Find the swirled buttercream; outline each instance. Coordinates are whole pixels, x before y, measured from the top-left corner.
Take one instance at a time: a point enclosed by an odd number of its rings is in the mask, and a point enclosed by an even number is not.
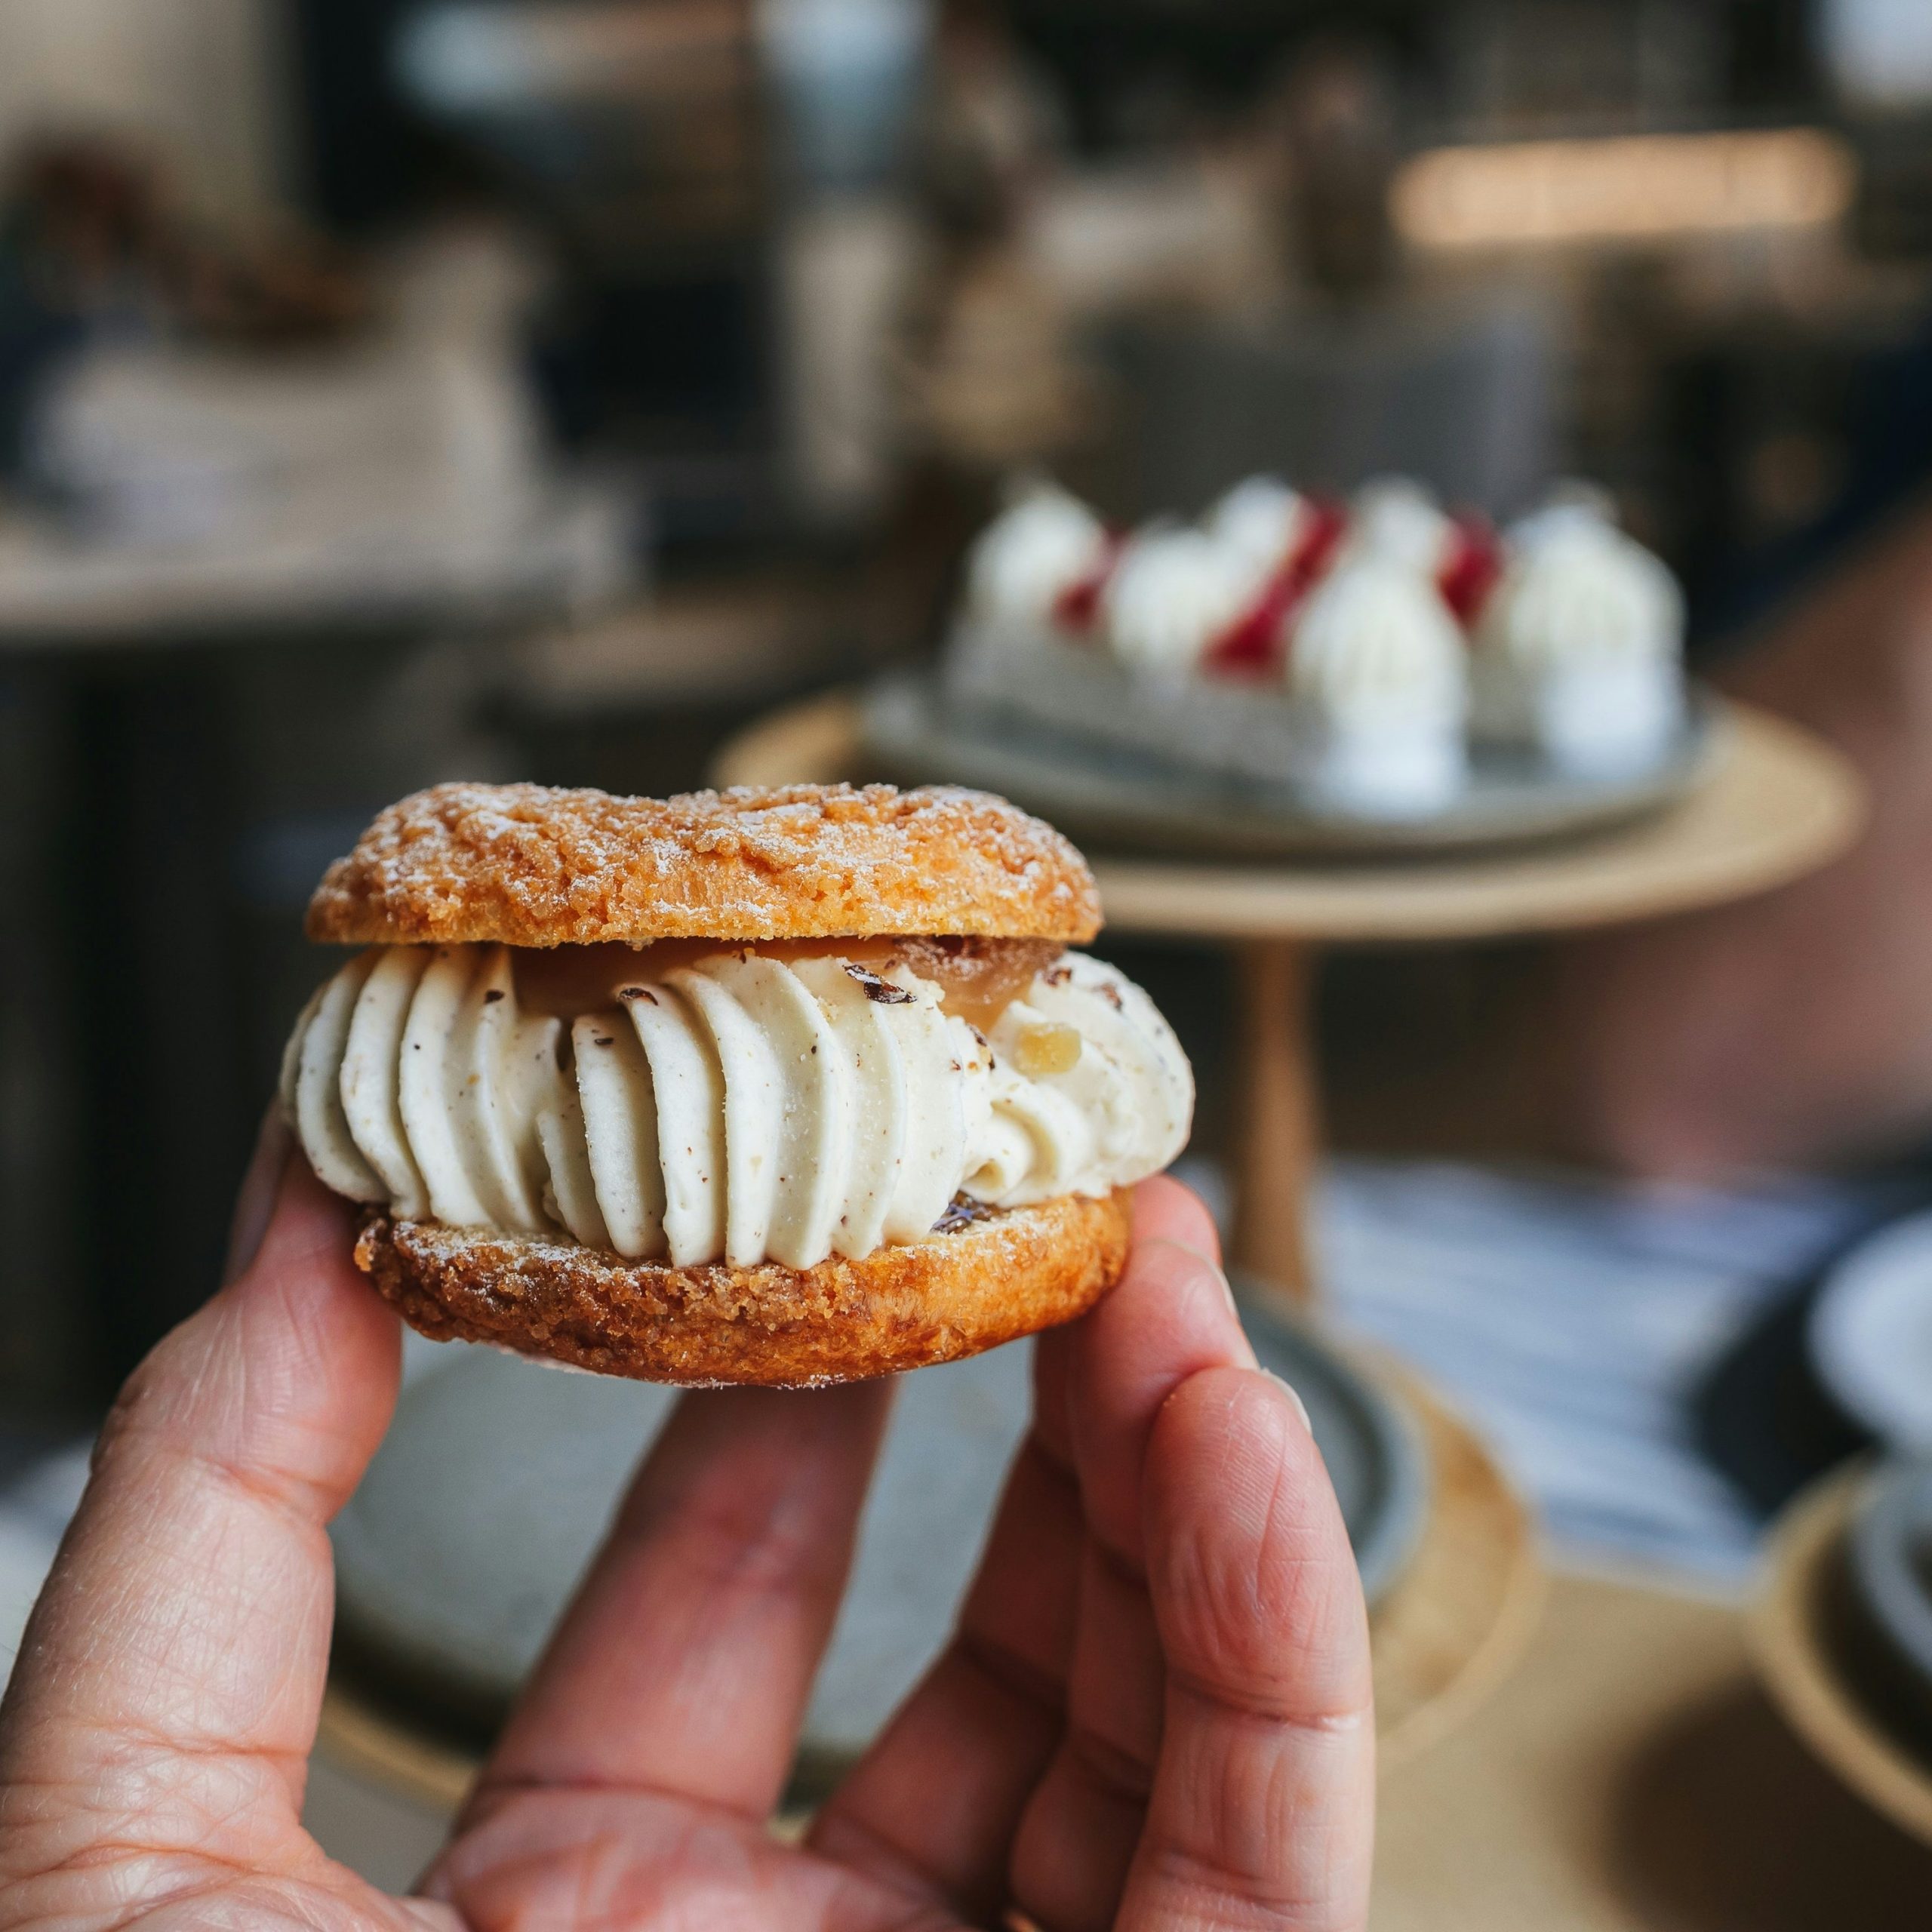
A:
[[[1587,500],[1559,501],[1524,521],[1511,533],[1514,556],[1478,626],[1472,660],[1474,726],[1484,737],[1531,744],[1577,775],[1606,777],[1642,768],[1662,756],[1681,728],[1686,701],[1681,662],[1684,618],[1684,597],[1667,566],[1617,528],[1602,508]]]
[[[1576,660],[1639,659],[1675,666],[1681,656],[1684,626],[1684,597],[1668,567],[1589,503],[1562,503],[1527,518],[1511,533],[1515,554],[1476,637],[1480,659],[1502,660],[1527,675]]]
[[[1409,818],[1441,809],[1461,788],[1466,767],[1462,731],[1466,698],[1464,651],[1458,628],[1433,583],[1396,558],[1371,554],[1341,562],[1309,598],[1293,636],[1286,671],[1299,724],[1301,783],[1324,803],[1365,816]]]
[[[520,997],[517,954],[501,946],[375,949],[352,961],[318,991],[298,1022],[284,1062],[283,1106],[317,1174],[334,1190],[414,1219],[574,1240],[631,1259],[810,1266],[835,1253],[853,1259],[929,1233],[959,1193],[1001,1208],[1073,1193],[1100,1195],[1159,1171],[1185,1144],[1193,1103],[1191,1071],[1172,1032],[1143,992],[1103,962],[1068,953],[1039,973],[983,1035],[908,965],[724,949],[655,972],[646,958],[574,1014],[540,1012]]]
[[[1265,577],[1249,559],[1193,527],[1155,526],[1138,534],[1125,549],[1103,596],[1109,642],[1115,659],[1136,671],[1171,676],[1191,672],[1198,666],[1219,636],[1237,621]]]
[[[1028,487],[983,532],[973,547],[967,566],[967,606],[974,621],[1000,629],[1027,633],[1082,628],[1109,561],[1113,546],[1105,525],[1087,506],[1056,486],[1042,482]]]
[[[1299,700],[1340,717],[1372,722],[1388,716],[1421,716],[1459,725],[1464,703],[1466,672],[1463,647],[1451,616],[1431,582],[1394,560],[1369,556],[1343,563],[1310,597],[1296,628],[1286,669],[1291,691]]]
[[[1428,490],[1411,479],[1380,476],[1363,485],[1352,502],[1350,527],[1343,546],[1343,560],[1352,561],[1369,556],[1404,565],[1425,578],[1435,577],[1447,561],[1455,540],[1455,524]]]
[[[1254,475],[1235,485],[1211,507],[1204,520],[1204,528],[1215,543],[1249,564],[1260,581],[1286,567],[1307,537],[1321,513],[1306,497],[1274,477]]]

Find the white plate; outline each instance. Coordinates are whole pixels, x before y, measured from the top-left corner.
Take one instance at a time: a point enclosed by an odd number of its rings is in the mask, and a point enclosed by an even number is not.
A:
[[[1897,1713],[1922,1743],[1932,1722],[1932,1464],[1908,1463],[1882,1466],[1861,1500],[1846,1535],[1846,1561],[1852,1589],[1896,1666],[1889,1689],[1903,1690],[1912,1708]]]
[[[1724,740],[1721,703],[1694,688],[1681,734],[1651,768],[1623,777],[1588,780],[1564,775],[1534,755],[1478,746],[1472,753],[1467,786],[1454,803],[1420,818],[1394,820],[1320,805],[1291,784],[1216,774],[955,702],[933,678],[900,675],[881,680],[867,693],[863,728],[869,762],[893,779],[968,784],[1002,794],[1077,837],[1100,843],[1257,859],[1392,858],[1498,848],[1604,831],[1677,801],[1706,777]]]
[[[1813,1308],[1808,1325],[1812,1361],[1822,1383],[1847,1413],[1896,1450],[1932,1454],[1932,1211],[1900,1221],[1859,1246],[1836,1266]]]

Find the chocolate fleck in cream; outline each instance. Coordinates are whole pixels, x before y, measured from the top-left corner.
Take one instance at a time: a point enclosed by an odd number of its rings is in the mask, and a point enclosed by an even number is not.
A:
[[[963,1193],[956,1195],[935,1226],[934,1232],[953,1233],[973,1224],[992,1218],[995,1211]]]
[[[869,999],[880,1004],[903,1004],[912,1003],[916,997],[912,992],[896,985],[860,964],[848,962],[844,968],[847,974],[859,984]]]

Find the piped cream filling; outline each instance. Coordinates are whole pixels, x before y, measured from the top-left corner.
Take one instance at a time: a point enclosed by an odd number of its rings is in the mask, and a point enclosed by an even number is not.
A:
[[[1103,961],[1069,952],[1040,973],[983,1035],[945,1006],[941,988],[901,967],[882,974],[835,955],[784,960],[743,948],[715,952],[657,974],[619,974],[593,1009],[567,1018],[530,1011],[518,998],[514,952],[503,946],[377,948],[351,961],[313,996],[291,1038],[281,1081],[284,1107],[317,1174],[334,1190],[406,1218],[575,1241],[629,1258],[748,1266],[767,1259],[798,1268],[924,1238],[960,1194],[1003,1208],[1071,1194],[1101,1195],[1160,1171],[1186,1144],[1194,1100],[1191,1070],[1169,1026],[1143,991]]]

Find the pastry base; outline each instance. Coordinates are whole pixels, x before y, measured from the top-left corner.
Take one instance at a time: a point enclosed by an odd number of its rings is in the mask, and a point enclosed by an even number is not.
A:
[[[768,1263],[746,1269],[634,1261],[565,1243],[371,1216],[356,1244],[355,1262],[414,1328],[431,1337],[488,1343],[607,1374],[687,1386],[818,1386],[869,1378],[958,1358],[1078,1318],[1117,1281],[1125,1264],[1131,1223],[1130,1195],[1124,1189],[1103,1199],[1068,1196],[983,1217],[913,1244],[884,1247],[856,1262],[835,1257],[805,1270]]]

